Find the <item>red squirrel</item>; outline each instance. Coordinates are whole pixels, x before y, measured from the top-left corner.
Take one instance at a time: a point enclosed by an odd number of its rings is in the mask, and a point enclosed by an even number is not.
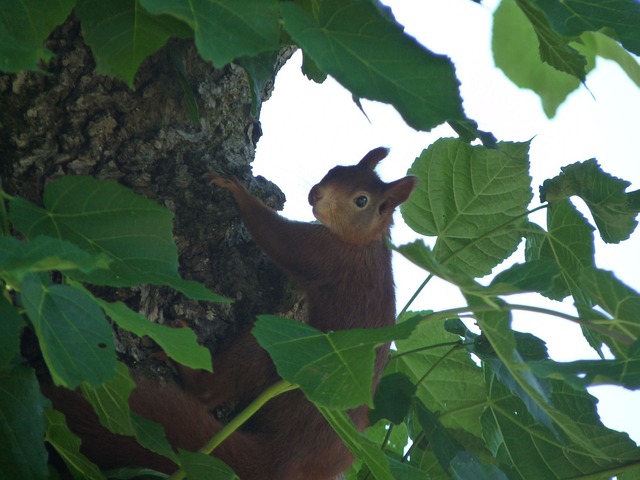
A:
[[[395,322],[395,296],[390,251],[386,243],[394,209],[408,198],[416,183],[415,177],[408,176],[390,183],[384,183],[373,170],[388,153],[386,148],[376,148],[368,153],[356,166],[336,166],[309,192],[308,200],[320,224],[288,221],[253,196],[234,178],[228,179],[213,173],[204,176],[212,183],[227,190],[232,194],[246,226],[255,241],[272,260],[295,280],[307,297],[307,323],[321,331],[388,326]],[[138,385],[129,400],[132,410],[163,425],[170,443],[176,448],[197,450],[224,425],[219,413],[223,409],[240,410],[279,378],[272,361],[248,330],[213,360],[215,373],[179,368],[184,386],[164,385],[142,378],[135,379]],[[224,441],[212,454],[232,467],[242,480],[328,480],[345,471],[353,461],[353,456],[323,417],[300,391],[296,390],[281,395],[270,401],[252,417],[250,421]],[[97,419],[85,404],[81,415],[67,416],[70,427],[84,439],[83,452],[102,467],[142,465],[169,473],[176,468],[171,462],[138,446],[132,438],[117,436],[96,425]],[[348,412],[356,426],[361,432],[368,425],[366,405]],[[388,357],[389,345],[378,348],[375,366],[374,389]],[[47,393],[63,412],[69,411],[69,395],[60,388]]]

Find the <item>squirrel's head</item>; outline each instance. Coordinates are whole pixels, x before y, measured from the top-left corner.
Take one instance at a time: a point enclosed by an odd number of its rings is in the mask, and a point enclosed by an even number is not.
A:
[[[396,207],[407,200],[417,182],[416,177],[408,176],[390,183],[383,182],[374,171],[378,163],[388,155],[388,149],[380,147],[370,151],[356,166],[337,166],[330,170],[320,182],[311,189],[308,198],[315,217],[326,227],[346,241],[358,244],[368,243],[386,234],[392,222],[392,215]]]

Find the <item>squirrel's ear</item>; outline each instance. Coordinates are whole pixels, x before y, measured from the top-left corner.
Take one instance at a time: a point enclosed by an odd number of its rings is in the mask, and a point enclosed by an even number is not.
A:
[[[364,167],[373,170],[381,160],[385,158],[389,154],[389,149],[385,147],[379,147],[374,149],[369,152],[362,158],[358,164],[358,166]]]
[[[386,185],[384,193],[384,200],[379,209],[381,215],[389,211],[393,211],[397,206],[405,202],[417,184],[417,177],[413,176],[408,176],[390,183]]]

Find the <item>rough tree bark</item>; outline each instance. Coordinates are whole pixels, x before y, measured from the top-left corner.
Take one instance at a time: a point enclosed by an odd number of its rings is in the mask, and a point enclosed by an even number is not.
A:
[[[281,209],[285,197],[277,187],[264,179],[252,177],[250,166],[261,131],[258,118],[252,115],[249,85],[244,71],[234,64],[217,70],[199,57],[191,41],[174,41],[143,63],[137,75],[134,92],[121,82],[97,73],[90,50],[84,43],[78,22],[72,17],[53,32],[46,46],[57,55],[45,68],[46,75],[31,73],[0,76],[0,175],[6,192],[40,203],[46,181],[64,175],[89,175],[99,178],[111,178],[167,207],[175,213],[174,234],[179,251],[182,277],[199,280],[215,291],[235,299],[234,304],[210,304],[190,300],[169,288],[147,287],[114,291],[101,288],[101,295],[122,300],[152,321],[172,325],[187,324],[195,330],[203,344],[214,350],[260,313],[292,314],[297,301],[285,278],[255,246],[243,226],[226,192],[214,189],[201,179],[202,174],[210,170],[236,175],[270,206]],[[116,331],[117,348],[127,364],[143,364],[155,348],[152,342]],[[190,120],[184,94],[170,56],[183,63],[186,76],[199,107],[200,119],[198,124]],[[275,72],[292,52],[284,50],[280,55]],[[265,99],[270,93],[272,83],[262,92]]]

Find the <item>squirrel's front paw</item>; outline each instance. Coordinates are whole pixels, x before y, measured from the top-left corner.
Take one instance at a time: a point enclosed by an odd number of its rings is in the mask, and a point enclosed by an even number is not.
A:
[[[215,172],[209,172],[205,174],[204,173],[203,178],[209,182],[223,188],[230,190],[236,189],[240,186],[239,182],[236,177],[228,178],[223,177]]]

